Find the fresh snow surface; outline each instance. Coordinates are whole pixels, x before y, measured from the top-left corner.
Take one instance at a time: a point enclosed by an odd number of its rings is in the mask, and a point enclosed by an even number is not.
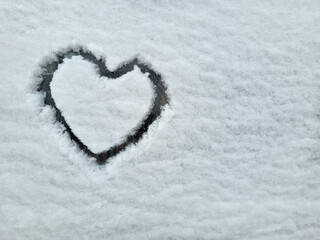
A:
[[[78,56],[71,59],[66,59],[55,73],[51,85],[52,95],[58,108],[60,109],[67,122],[77,136],[94,152],[100,152],[108,149],[119,142],[133,129],[141,122],[148,111],[152,107],[153,93],[152,84],[146,75],[141,73],[139,68],[136,67],[133,71],[116,79],[110,79],[98,76],[94,64],[88,62]]]
[[[320,1],[237,0],[225,1],[83,1],[24,1],[0,0],[0,240],[39,239],[275,239],[320,239]],[[50,108],[41,106],[42,97],[33,90],[38,80],[35,75],[43,61],[50,61],[50,53],[78,44],[105,58],[109,69],[115,69],[124,62],[137,56],[162,75],[168,89],[170,104],[139,143],[130,147],[112,159],[107,165],[99,166],[80,151],[69,139],[59,124],[55,122]],[[100,151],[120,141],[124,135],[138,124],[150,107],[154,92],[147,77],[137,69],[119,79],[99,78],[93,65],[79,57],[74,57],[59,66],[52,83],[52,94],[74,132],[93,150]]]

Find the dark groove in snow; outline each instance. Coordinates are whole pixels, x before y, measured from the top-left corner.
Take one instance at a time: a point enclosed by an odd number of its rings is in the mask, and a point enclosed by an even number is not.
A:
[[[148,131],[149,126],[160,116],[162,109],[168,102],[168,97],[166,91],[166,86],[162,80],[161,75],[152,70],[150,66],[142,62],[137,58],[135,58],[130,61],[125,63],[114,71],[109,71],[105,64],[105,59],[98,60],[90,51],[82,49],[73,50],[72,49],[65,52],[56,53],[56,59],[42,66],[42,74],[40,75],[41,81],[37,90],[45,94],[44,104],[54,108],[56,120],[62,124],[69,135],[72,141],[76,143],[79,148],[87,155],[95,158],[98,164],[105,164],[109,158],[114,156],[124,150],[128,145],[137,143],[142,137],[144,133]],[[135,66],[139,67],[142,73],[149,73],[148,77],[154,86],[154,93],[155,95],[153,104],[151,110],[146,115],[141,123],[137,126],[132,134],[128,135],[124,141],[111,147],[107,150],[99,153],[94,153],[75,135],[62,114],[60,110],[56,105],[51,92],[50,84],[53,78],[54,73],[58,68],[59,64],[62,64],[65,58],[71,58],[80,55],[86,60],[95,64],[98,68],[100,76],[115,79],[133,70]]]

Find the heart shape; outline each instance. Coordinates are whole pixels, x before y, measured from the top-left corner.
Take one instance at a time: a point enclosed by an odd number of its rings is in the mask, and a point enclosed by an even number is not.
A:
[[[148,131],[149,126],[160,116],[163,108],[168,102],[168,97],[166,91],[166,87],[162,79],[161,75],[154,71],[150,66],[136,58],[126,62],[114,71],[110,71],[106,66],[104,57],[99,59],[90,51],[82,47],[78,47],[74,48],[71,48],[55,53],[55,57],[50,61],[48,61],[41,66],[41,72],[38,76],[40,80],[37,91],[45,94],[44,104],[52,107],[55,112],[55,117],[58,122],[61,123],[65,130],[69,135],[72,141],[87,155],[96,159],[98,164],[105,164],[109,158],[114,156],[124,150],[129,144],[135,144],[142,139],[143,134]],[[148,77],[154,87],[153,87],[155,96],[150,110],[149,111],[140,123],[122,142],[111,147],[107,150],[97,153],[92,152],[73,132],[69,125],[66,121],[61,111],[57,106],[52,96],[50,84],[53,79],[54,74],[60,64],[62,64],[65,58],[71,58],[74,56],[80,56],[84,59],[96,65],[100,76],[115,79],[133,70],[136,65],[142,73],[148,73]]]

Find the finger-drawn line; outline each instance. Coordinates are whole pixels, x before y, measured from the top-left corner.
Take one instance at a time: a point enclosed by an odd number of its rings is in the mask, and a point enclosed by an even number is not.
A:
[[[38,92],[45,93],[44,104],[52,107],[55,111],[55,117],[58,122],[62,124],[72,141],[87,155],[96,159],[97,164],[106,164],[108,159],[116,155],[125,149],[129,144],[135,144],[142,139],[143,134],[147,132],[150,125],[159,117],[164,106],[169,103],[169,101],[166,90],[167,90],[160,74],[153,70],[149,65],[144,63],[137,58],[131,60],[126,62],[114,71],[110,71],[107,67],[104,59],[97,59],[95,55],[91,52],[82,48],[70,49],[64,52],[59,52],[55,54],[56,56],[55,60],[45,64],[41,67],[43,70],[40,76],[41,81],[40,82],[37,89]],[[71,58],[74,56],[82,56],[84,60],[91,62],[97,66],[99,75],[105,77],[112,79],[116,79],[133,70],[136,65],[140,69],[142,73],[148,73],[148,77],[154,86],[154,95],[155,93],[154,101],[150,110],[136,128],[121,142],[111,147],[107,150],[97,153],[92,152],[74,133],[65,119],[61,111],[57,106],[52,96],[50,84],[53,79],[54,74],[60,64],[62,64],[65,58]]]

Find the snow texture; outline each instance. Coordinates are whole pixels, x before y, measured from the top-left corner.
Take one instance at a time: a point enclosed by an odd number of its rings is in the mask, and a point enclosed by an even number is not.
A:
[[[94,65],[78,56],[71,59],[66,59],[59,69],[56,71],[51,85],[53,98],[64,116],[76,135],[94,152],[99,152],[108,149],[117,143],[139,124],[151,107],[153,100],[153,90],[149,79],[136,67],[133,71],[119,78],[110,80],[105,77],[98,77]]]
[[[320,4],[319,0],[301,1],[252,0],[210,1],[83,1],[21,1],[1,0],[0,7],[0,240],[25,239],[315,239],[320,239],[320,95]],[[153,124],[140,142],[110,160],[110,164],[99,166],[81,152],[55,122],[49,108],[41,107],[41,97],[32,89],[37,83],[36,74],[42,61],[50,61],[47,55],[71,44],[78,44],[105,56],[108,68],[113,69],[137,54],[161,74],[168,88],[171,106],[163,112],[160,120]],[[93,149],[100,150],[119,141],[123,135],[139,122],[149,108],[152,100],[152,89],[145,76],[136,70],[117,80],[98,78],[92,65],[75,56],[61,65],[52,82],[52,92],[59,108],[63,110],[70,125]]]

